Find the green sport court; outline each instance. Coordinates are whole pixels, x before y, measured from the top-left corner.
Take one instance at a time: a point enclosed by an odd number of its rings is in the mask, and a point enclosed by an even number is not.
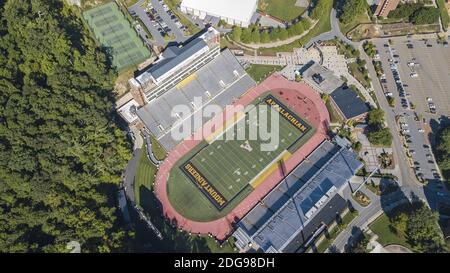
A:
[[[280,113],[278,133],[279,141],[272,151],[261,151],[260,144],[270,142],[259,139],[250,140],[248,136],[250,122],[258,122],[253,120],[246,113],[224,122],[223,130],[218,130],[219,134],[208,137],[177,162],[171,170],[167,183],[167,192],[170,203],[181,215],[188,219],[201,222],[206,222],[218,219],[226,215],[257,187],[274,171],[278,169],[280,161],[285,161],[313,135],[315,130],[272,95],[267,93],[254,101],[253,105],[263,104],[269,105],[268,101],[277,102],[270,106],[275,109],[281,109]],[[245,130],[246,140],[227,140],[227,137],[217,137],[232,134],[240,134],[239,130]],[[292,118],[293,116],[298,122],[294,125]],[[268,129],[272,128],[268,117]]]
[[[103,46],[107,48],[112,58],[112,62],[118,71],[122,71],[129,67],[140,63],[150,57],[150,53],[131,26],[125,16],[120,10],[116,3],[111,2],[83,12],[83,17],[88,24],[97,41]]]

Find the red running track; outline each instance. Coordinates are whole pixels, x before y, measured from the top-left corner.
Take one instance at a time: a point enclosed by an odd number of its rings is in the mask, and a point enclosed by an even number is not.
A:
[[[209,222],[199,222],[190,220],[182,216],[172,207],[167,194],[167,178],[171,169],[175,163],[202,141],[202,137],[222,125],[224,120],[231,118],[234,112],[225,110],[222,116],[217,116],[208,122],[190,138],[185,140],[178,145],[169,153],[167,158],[161,165],[156,177],[155,184],[155,194],[162,204],[164,216],[175,223],[178,227],[186,231],[197,234],[210,234],[214,236],[219,240],[223,240],[227,238],[233,230],[233,224],[240,219],[246,214],[284,178],[281,172],[274,172],[227,215],[219,219]],[[249,90],[231,106],[229,106],[225,109],[239,105],[245,106],[249,104],[268,90],[298,114],[302,118],[307,120],[316,130],[315,134],[298,150],[285,163],[286,172],[288,173],[294,169],[297,165],[327,138],[327,133],[329,122],[329,114],[325,105],[318,94],[305,84],[288,81],[284,77],[274,74],[259,85]]]

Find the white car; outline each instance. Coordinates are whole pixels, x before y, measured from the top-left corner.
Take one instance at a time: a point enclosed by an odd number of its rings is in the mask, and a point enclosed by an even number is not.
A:
[[[393,93],[391,92],[387,92],[386,91],[385,96],[390,97],[394,96],[393,95]]]
[[[424,133],[424,129],[419,129],[418,132],[423,133]]]
[[[412,78],[417,78],[418,76],[418,74],[414,72],[415,73],[411,73],[410,76]]]
[[[428,102],[432,102],[433,101],[431,97],[427,97],[427,100]]]

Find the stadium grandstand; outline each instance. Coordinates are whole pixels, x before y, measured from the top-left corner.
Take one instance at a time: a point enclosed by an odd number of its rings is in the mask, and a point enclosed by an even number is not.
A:
[[[168,151],[172,150],[179,141],[172,138],[171,132],[190,122],[192,132],[201,127],[209,118],[203,118],[202,124],[192,124],[192,115],[207,105],[213,103],[222,107],[232,104],[235,99],[239,97],[256,84],[245,71],[231,52],[227,49],[220,51],[219,34],[215,29],[209,28],[206,32],[181,47],[168,47],[163,53],[159,61],[137,77],[130,80],[130,85],[144,97],[145,105],[137,110],[137,115],[147,128]],[[178,105],[190,106],[191,116],[171,116],[172,109]]]
[[[233,235],[236,239],[236,245],[240,250],[245,251],[251,248],[259,249],[267,253],[285,253],[302,252],[314,238],[315,238],[347,208],[347,202],[341,195],[349,180],[363,165],[352,151],[325,140],[321,145],[291,172],[252,209],[237,223],[237,228]]]

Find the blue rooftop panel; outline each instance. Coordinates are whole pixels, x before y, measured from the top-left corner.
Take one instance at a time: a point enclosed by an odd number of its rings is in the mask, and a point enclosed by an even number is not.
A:
[[[303,213],[304,214],[305,214],[314,206],[315,202],[314,202],[309,198],[305,199],[302,203],[301,201],[300,207]]]

